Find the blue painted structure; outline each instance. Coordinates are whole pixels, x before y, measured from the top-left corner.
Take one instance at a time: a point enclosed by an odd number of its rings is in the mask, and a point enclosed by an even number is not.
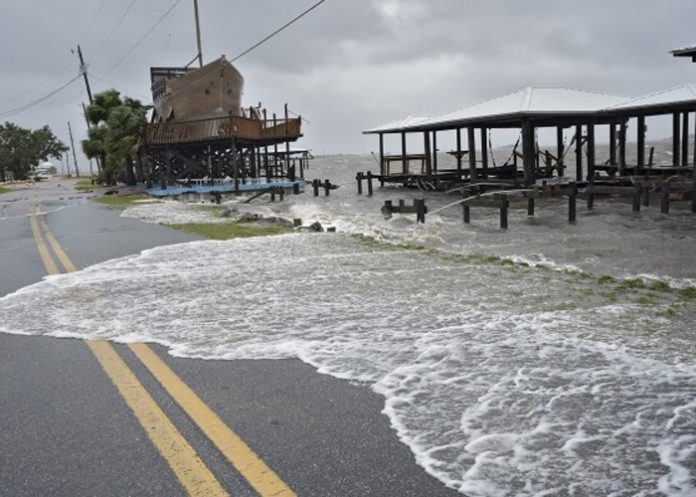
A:
[[[197,193],[201,194],[212,193],[259,192],[271,188],[280,188],[292,190],[296,184],[303,189],[306,183],[302,180],[295,181],[285,180],[273,180],[269,181],[263,180],[252,182],[236,184],[234,183],[229,183],[209,185],[200,184],[188,186],[169,186],[167,189],[157,188],[146,189],[146,193],[151,196],[159,198],[182,195],[188,193]]]

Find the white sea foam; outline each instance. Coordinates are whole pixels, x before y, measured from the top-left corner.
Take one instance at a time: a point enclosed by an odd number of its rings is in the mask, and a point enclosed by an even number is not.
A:
[[[348,236],[323,234],[294,234],[268,238],[194,242],[151,249],[136,256],[109,261],[72,274],[52,277],[1,299],[0,331],[116,340],[121,342],[152,341],[164,344],[177,356],[217,359],[298,358],[335,377],[367,382],[385,398],[385,412],[401,440],[411,448],[418,463],[446,484],[470,496],[603,495],[692,495],[696,476],[694,397],[696,393],[696,316],[671,293],[645,292],[656,304],[635,304],[636,294],[620,292],[609,300],[597,286],[568,274],[520,266],[459,262],[429,252],[375,247]],[[668,305],[678,306],[678,316],[669,318],[656,315]]]

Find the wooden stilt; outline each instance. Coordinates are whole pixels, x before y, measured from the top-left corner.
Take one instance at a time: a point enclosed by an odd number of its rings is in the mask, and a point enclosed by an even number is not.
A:
[[[582,125],[576,125],[576,142],[575,147],[576,169],[576,181],[582,181],[583,176],[582,171],[582,161],[583,163],[582,154]]]
[[[358,172],[356,178],[357,186],[357,190],[359,195],[362,195],[362,186],[363,174],[362,172]]]
[[[367,177],[368,195],[369,197],[373,196],[373,177],[371,171],[367,171]]]
[[[574,183],[570,183],[570,190],[568,200],[569,198],[569,204],[568,217],[569,223],[573,224],[576,222],[577,204],[577,184],[573,182]]]
[[[426,170],[426,174],[431,177],[432,171],[432,159],[431,152],[430,135],[430,131],[423,131],[424,146],[424,150]]]
[[[522,123],[522,134],[523,156],[524,182],[525,186],[531,186],[535,181],[535,176],[534,171],[536,158],[535,160],[534,125],[526,118]]]
[[[588,163],[587,168],[587,176],[590,181],[594,180],[595,176],[595,128],[594,124],[587,124],[587,159]]]
[[[468,145],[469,165],[469,174],[471,182],[475,182],[477,180],[476,163],[476,146],[475,131],[473,127],[468,127],[467,130]]]
[[[385,174],[384,165],[384,138],[383,133],[379,133],[379,155],[380,171],[380,175],[382,178]]]
[[[616,139],[617,141],[616,124],[612,122],[609,126],[610,156],[610,166],[617,166],[617,152]]]
[[[669,181],[663,181],[661,184],[661,201],[660,205],[661,213],[665,214],[669,214],[669,205],[670,185]]]
[[[645,116],[638,116],[637,121],[637,164],[639,168],[643,168],[645,165],[645,132],[646,128],[645,123]]]
[[[408,163],[406,157],[406,136],[405,132],[402,132],[401,135],[402,169],[403,174],[407,174],[408,172]]]
[[[431,173],[434,172],[436,173],[438,170],[438,158],[437,153],[438,149],[437,144],[437,131],[433,131],[432,136],[432,160],[431,158],[432,169]]]
[[[501,229],[508,229],[508,214],[509,200],[507,195],[503,194],[500,197],[500,225]]]
[[[564,147],[564,128],[561,126],[557,126],[556,131],[556,143],[557,157],[558,175],[563,177],[565,168],[564,161],[564,156],[565,152]]]
[[[489,152],[488,147],[488,128],[481,128],[480,132],[481,142],[481,154],[482,174],[482,178],[487,179],[488,177],[488,156]]]
[[[688,165],[689,147],[689,115],[688,111],[683,112],[682,131],[682,146],[681,161],[681,165],[685,167]]]
[[[641,184],[636,184],[635,187],[635,192],[633,196],[633,203],[632,208],[634,212],[640,212],[641,207],[641,203],[642,189]]]
[[[462,128],[457,128],[456,131],[456,137],[457,159],[457,168],[460,173],[462,170],[462,149],[461,138],[462,138],[461,134]]]
[[[528,197],[527,200],[527,215],[533,217],[535,214],[535,199],[532,197]]]
[[[681,150],[680,143],[680,124],[679,113],[674,113],[673,116],[673,166],[680,166],[680,154]]]

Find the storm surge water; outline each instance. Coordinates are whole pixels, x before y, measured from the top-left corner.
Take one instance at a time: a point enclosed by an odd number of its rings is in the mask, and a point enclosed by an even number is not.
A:
[[[664,217],[644,212],[639,218],[620,208],[588,214],[575,226],[567,226],[561,207],[550,205],[533,223],[520,214],[507,233],[497,229],[493,214],[463,228],[455,214],[430,217],[423,227],[402,216],[388,221],[379,216],[380,201],[419,195],[399,189],[379,192],[371,199],[354,196],[350,180],[359,164],[325,162],[322,177],[345,176],[345,185],[328,199],[297,196],[281,207],[266,204],[248,209],[318,220],[338,227],[338,233],[302,233],[219,242],[203,241],[162,247],[90,267],[76,273],[52,277],[0,299],[1,332],[164,344],[175,356],[222,360],[298,358],[326,374],[366,384],[385,398],[384,412],[420,465],[447,485],[471,497],[524,496],[692,496],[696,494],[696,310],[694,305],[693,220],[687,214]],[[167,205],[159,204],[153,211],[166,222]],[[448,202],[431,195],[430,205]]]

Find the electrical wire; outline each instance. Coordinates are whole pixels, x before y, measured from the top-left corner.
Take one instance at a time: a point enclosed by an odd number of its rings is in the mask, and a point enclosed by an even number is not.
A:
[[[158,19],[138,41],[115,63],[112,67],[103,74],[103,78],[107,76],[127,58],[152,32],[173,10],[179,4],[181,0],[176,0],[166,12]]]
[[[47,78],[37,85],[14,96],[4,101],[0,102],[0,106],[14,101],[26,95],[30,94],[48,83],[54,79],[75,62],[72,60],[65,65],[60,68],[53,73]]]
[[[78,45],[80,44],[91,30],[100,14],[102,11],[105,5],[107,0],[102,0],[102,2],[92,20],[83,34],[78,41]]]
[[[288,27],[318,7],[327,0],[321,0],[316,3],[288,22],[261,40],[238,55],[233,58],[230,62],[234,62],[246,55],[287,28]]]
[[[137,1],[138,0],[132,0],[125,11],[117,22],[111,30],[98,46],[90,53],[90,57],[92,56],[102,48],[112,36],[118,28],[122,23]]]
[[[61,91],[70,85],[77,80],[83,76],[79,74],[55,90],[40,98],[35,100],[16,108],[8,110],[9,111],[0,112],[0,118],[5,118],[25,111],[39,104],[53,96]]]

